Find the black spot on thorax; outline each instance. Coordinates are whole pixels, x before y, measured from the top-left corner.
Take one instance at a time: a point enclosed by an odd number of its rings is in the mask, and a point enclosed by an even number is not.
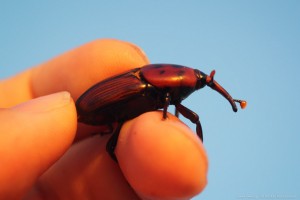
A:
[[[165,70],[160,70],[159,73],[161,75],[165,73]]]
[[[177,72],[177,76],[181,76],[185,74],[185,71],[184,70],[180,70]]]

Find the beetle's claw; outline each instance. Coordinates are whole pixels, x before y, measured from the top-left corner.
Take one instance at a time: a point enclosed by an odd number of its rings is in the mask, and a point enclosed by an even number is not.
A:
[[[166,119],[167,117],[167,111],[170,104],[170,94],[168,91],[165,96],[165,100],[163,110],[163,119]]]
[[[114,152],[116,145],[117,141],[116,143],[117,138],[115,138],[115,134],[113,134],[108,141],[106,146],[106,150],[110,156],[114,161],[118,163],[118,161],[116,156]]]
[[[199,121],[197,122],[196,123],[196,132],[198,136],[201,140],[203,143],[203,136],[202,127],[200,121]]]
[[[179,117],[179,112],[175,106],[175,115],[178,119]]]
[[[114,152],[117,145],[118,139],[122,125],[124,123],[119,123],[121,124],[118,124],[112,135],[108,141],[106,145],[106,150],[109,154],[112,159],[116,162],[118,163],[117,156],[116,158],[115,152]]]
[[[164,110],[163,112],[163,120],[167,119],[168,118],[167,114],[167,110],[166,113]]]

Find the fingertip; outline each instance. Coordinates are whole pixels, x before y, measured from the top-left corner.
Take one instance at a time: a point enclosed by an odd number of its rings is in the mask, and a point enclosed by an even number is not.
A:
[[[77,60],[79,60],[79,65],[84,66],[79,69],[80,75],[85,74],[87,75],[84,77],[79,77],[82,79],[82,83],[86,83],[80,93],[82,93],[91,86],[105,79],[124,72],[134,68],[141,67],[149,63],[149,61],[142,49],[134,44],[125,41],[114,39],[98,39],[84,45],[78,48],[78,53]],[[79,90],[82,88],[76,88]]]
[[[99,59],[104,63],[100,63],[108,66],[115,65],[115,67],[110,67],[112,71],[113,70],[123,69],[125,70],[129,69],[133,67],[140,67],[144,65],[149,63],[149,61],[146,55],[142,49],[138,46],[134,44],[129,42],[116,39],[99,39],[91,42],[87,44],[87,47],[91,47],[90,48],[95,50],[96,54],[102,56],[100,57],[104,59]]]
[[[72,143],[76,133],[77,125],[77,114],[74,102],[69,92],[64,91],[40,97],[18,105],[12,108],[12,109],[22,122],[23,126],[27,125],[25,131],[27,132],[23,142],[25,145],[29,141],[35,141],[30,148],[36,148],[28,150],[35,150],[45,154],[44,160],[51,163],[58,159],[58,157],[62,155]]]
[[[131,121],[125,123],[121,131],[116,150],[116,154],[119,162],[120,167],[124,174],[130,184],[141,197],[148,199],[188,199],[198,194],[203,190],[207,183],[208,160],[203,145],[197,137],[187,126],[182,123],[174,116],[168,114],[168,119],[162,120],[162,112],[150,112],[142,115]]]
[[[1,148],[0,157],[5,163],[0,172],[0,188],[5,188],[9,186],[14,185],[23,192],[30,188],[37,178],[57,160],[58,160],[71,144],[75,135],[77,126],[75,105],[68,92],[61,92],[31,100],[14,107],[0,111],[0,120],[1,124],[0,129],[1,135],[0,144]],[[13,191],[8,191],[8,193],[13,194]],[[12,176],[17,178],[11,179]]]

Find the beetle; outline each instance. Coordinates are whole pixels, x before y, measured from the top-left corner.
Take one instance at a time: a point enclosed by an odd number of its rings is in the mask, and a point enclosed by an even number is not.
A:
[[[176,110],[175,114],[178,118],[179,113],[196,125],[196,133],[203,142],[203,136],[201,124],[197,114],[181,104],[182,101],[195,91],[201,89],[206,85],[215,90],[228,100],[231,105],[234,112],[237,112],[236,102],[240,103],[241,108],[246,107],[246,101],[242,100],[233,99],[225,89],[214,80],[215,69],[208,75],[199,70],[180,65],[170,64],[149,64],[140,68],[136,68],[102,81],[96,84],[82,94],[76,102],[76,106],[78,115],[78,122],[93,125],[106,125],[110,128],[112,135],[106,145],[106,149],[113,160],[117,161],[114,151],[117,144],[119,134],[122,124],[126,121],[136,117],[143,113],[163,109],[163,119],[167,119],[167,112],[169,105],[175,105]],[[112,127],[116,123],[118,124],[114,131]]]

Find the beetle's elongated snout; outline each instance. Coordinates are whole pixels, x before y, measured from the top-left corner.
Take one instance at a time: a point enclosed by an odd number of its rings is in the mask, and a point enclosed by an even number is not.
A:
[[[237,112],[237,107],[234,100],[233,99],[229,93],[219,84],[215,81],[214,80],[208,84],[207,85],[218,92],[224,97],[228,100],[231,105],[234,112]]]
[[[231,105],[234,112],[237,112],[237,107],[235,103],[236,102],[240,103],[240,105],[242,109],[246,107],[246,101],[242,100],[233,99],[229,93],[217,82],[214,80],[215,70],[213,70],[210,75],[206,77],[206,84],[214,90],[215,90],[228,100]]]

